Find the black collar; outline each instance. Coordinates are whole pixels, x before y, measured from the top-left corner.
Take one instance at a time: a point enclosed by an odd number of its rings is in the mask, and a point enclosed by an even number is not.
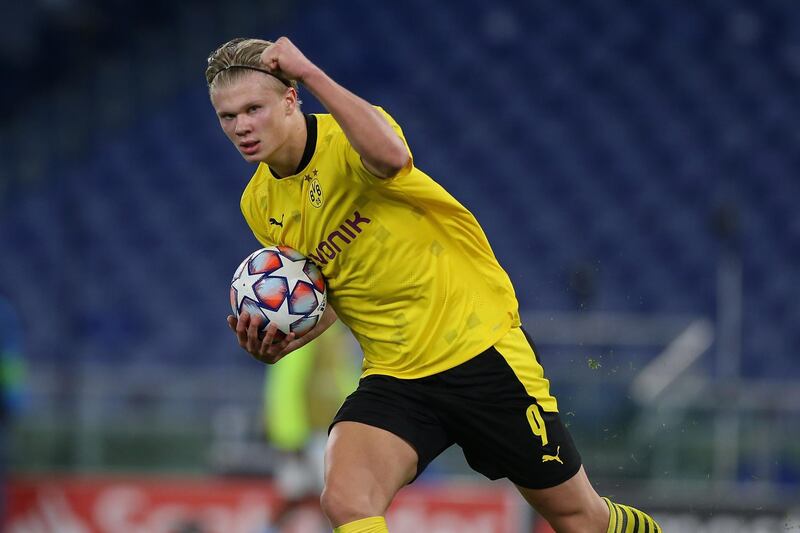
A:
[[[305,122],[307,131],[307,138],[303,154],[297,168],[292,175],[300,173],[309,163],[315,151],[317,136],[317,120],[315,115],[304,113]],[[275,178],[280,179],[286,176],[279,176],[275,170],[270,167],[270,171]]]

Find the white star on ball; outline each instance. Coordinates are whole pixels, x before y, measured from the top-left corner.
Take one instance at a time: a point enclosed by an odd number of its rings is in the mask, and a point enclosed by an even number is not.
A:
[[[279,253],[279,256],[282,266],[276,270],[270,273],[270,276],[281,276],[286,278],[289,286],[289,295],[293,292],[298,282],[301,281],[307,282],[313,286],[313,281],[311,280],[303,269],[306,263],[307,259],[303,258],[295,261]]]
[[[270,323],[274,322],[278,328],[288,335],[289,331],[289,326],[296,320],[302,317],[302,315],[295,315],[289,312],[288,298],[284,298],[279,308],[275,312],[263,306],[261,310],[268,319]]]
[[[255,292],[254,286],[263,275],[263,273],[253,274],[249,274],[249,270],[246,265],[237,278],[232,282],[232,286],[236,291],[236,297],[237,311],[242,310],[242,302],[245,297],[249,298],[254,302],[259,302],[259,299]]]

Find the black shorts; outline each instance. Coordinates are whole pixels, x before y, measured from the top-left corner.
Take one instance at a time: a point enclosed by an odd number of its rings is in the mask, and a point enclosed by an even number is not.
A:
[[[462,447],[466,460],[472,468],[490,479],[507,478],[520,487],[536,489],[553,487],[569,479],[579,471],[581,460],[568,431],[555,411],[543,411],[541,403],[553,408],[555,401],[549,394],[548,386],[530,342],[523,341],[525,346],[509,357],[508,348],[497,349],[500,343],[458,366],[435,375],[417,379],[403,379],[382,375],[371,375],[361,379],[357,390],[347,398],[330,426],[342,421],[356,421],[386,430],[406,440],[418,453],[417,476],[443,451],[454,443]],[[529,393],[540,384],[549,401],[543,403]],[[538,385],[531,385],[531,373],[524,368],[535,369],[538,373]]]

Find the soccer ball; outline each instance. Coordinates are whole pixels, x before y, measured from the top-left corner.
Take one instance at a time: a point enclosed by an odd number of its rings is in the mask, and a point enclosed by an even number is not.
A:
[[[273,321],[278,326],[276,341],[293,331],[298,338],[311,330],[318,322],[326,307],[326,288],[324,279],[318,267],[310,260],[297,251],[287,246],[275,246],[257,250],[248,256],[235,271],[230,288],[230,302],[233,313],[237,318],[244,312],[260,319],[262,333]]]

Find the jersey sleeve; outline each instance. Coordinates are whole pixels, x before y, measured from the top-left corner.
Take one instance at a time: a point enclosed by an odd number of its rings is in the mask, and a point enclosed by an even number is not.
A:
[[[275,243],[271,242],[267,237],[265,232],[261,230],[261,228],[251,223],[250,219],[246,216],[245,218],[252,232],[255,237],[263,247],[275,246]]]
[[[396,180],[410,173],[413,168],[413,155],[401,128],[391,115],[382,108],[378,106],[374,106],[399,136],[408,150],[409,158],[405,166],[396,174],[389,178],[381,178],[376,176],[366,168],[360,155],[342,132],[340,141],[346,163],[356,176],[366,181],[376,182],[386,182]]]
[[[252,233],[261,244],[265,247],[273,246],[277,243],[273,243],[268,236],[266,225],[262,219],[257,216],[256,201],[251,187],[252,181],[245,190],[242,195],[240,203],[240,207],[245,220]]]

